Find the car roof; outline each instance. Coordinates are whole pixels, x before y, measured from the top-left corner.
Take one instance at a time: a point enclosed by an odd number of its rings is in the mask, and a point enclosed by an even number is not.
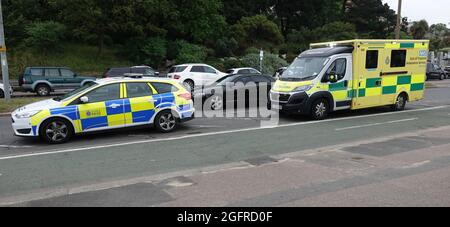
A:
[[[171,79],[165,78],[155,78],[147,77],[139,78],[119,77],[115,77],[113,78],[108,78],[100,79],[95,81],[97,84],[102,85],[113,83],[124,82],[162,82],[177,83],[177,81]]]
[[[186,64],[176,65],[173,67],[177,67],[192,66],[205,66],[212,67],[212,66],[202,63],[188,63]]]

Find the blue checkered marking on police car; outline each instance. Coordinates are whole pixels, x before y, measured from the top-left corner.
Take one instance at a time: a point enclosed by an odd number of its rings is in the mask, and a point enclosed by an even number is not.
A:
[[[144,111],[134,112],[132,114],[133,119],[133,123],[143,123],[150,122],[150,121],[153,117],[155,115],[155,111],[153,110],[148,110]]]
[[[105,102],[107,113],[108,116],[113,115],[119,114],[123,114],[124,112],[124,100],[116,100],[112,101],[109,101]],[[113,106],[116,106],[116,108],[113,108]]]
[[[99,117],[86,119],[82,119],[81,122],[83,130],[91,129],[95,128],[108,127],[108,120],[107,116],[102,116],[104,117]]]
[[[51,109],[50,112],[52,116],[55,115],[62,115],[67,117],[72,120],[79,120],[79,117],[78,110],[77,106],[69,106],[67,107],[66,107]]]

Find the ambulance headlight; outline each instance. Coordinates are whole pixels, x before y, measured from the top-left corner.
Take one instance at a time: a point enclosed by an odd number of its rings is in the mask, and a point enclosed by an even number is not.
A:
[[[32,111],[21,113],[19,113],[15,114],[15,116],[17,119],[30,118],[36,115],[40,112],[42,111],[39,110],[35,110],[37,111]]]
[[[294,92],[305,92],[311,90],[313,86],[311,85],[304,85],[306,86],[301,86],[296,88],[295,90],[294,88]]]

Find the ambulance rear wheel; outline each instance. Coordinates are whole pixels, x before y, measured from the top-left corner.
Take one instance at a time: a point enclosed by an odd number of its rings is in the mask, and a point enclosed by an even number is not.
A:
[[[154,123],[155,126],[157,130],[163,133],[169,133],[175,130],[178,126],[178,122],[179,122],[176,115],[171,112],[173,111],[167,110],[160,112],[156,117]]]
[[[315,101],[312,106],[311,109],[311,118],[314,120],[323,120],[327,118],[329,110],[329,106],[327,101],[324,99],[320,99],[316,101]]]
[[[53,118],[55,119],[50,119],[43,122],[40,128],[39,134],[41,139],[50,144],[60,144],[68,142],[73,136],[74,135],[74,131],[72,126],[71,123],[64,119],[60,118]]]
[[[403,111],[405,109],[407,102],[407,96],[403,93],[401,94],[397,97],[396,103],[392,106],[392,109],[395,111]]]

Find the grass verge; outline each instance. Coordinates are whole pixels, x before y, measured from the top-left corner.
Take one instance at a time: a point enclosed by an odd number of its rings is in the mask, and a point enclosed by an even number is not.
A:
[[[29,104],[46,99],[49,99],[47,98],[40,98],[34,97],[32,98],[14,98],[7,102],[3,99],[0,100],[0,113],[9,113],[15,110],[16,109],[26,105]]]

